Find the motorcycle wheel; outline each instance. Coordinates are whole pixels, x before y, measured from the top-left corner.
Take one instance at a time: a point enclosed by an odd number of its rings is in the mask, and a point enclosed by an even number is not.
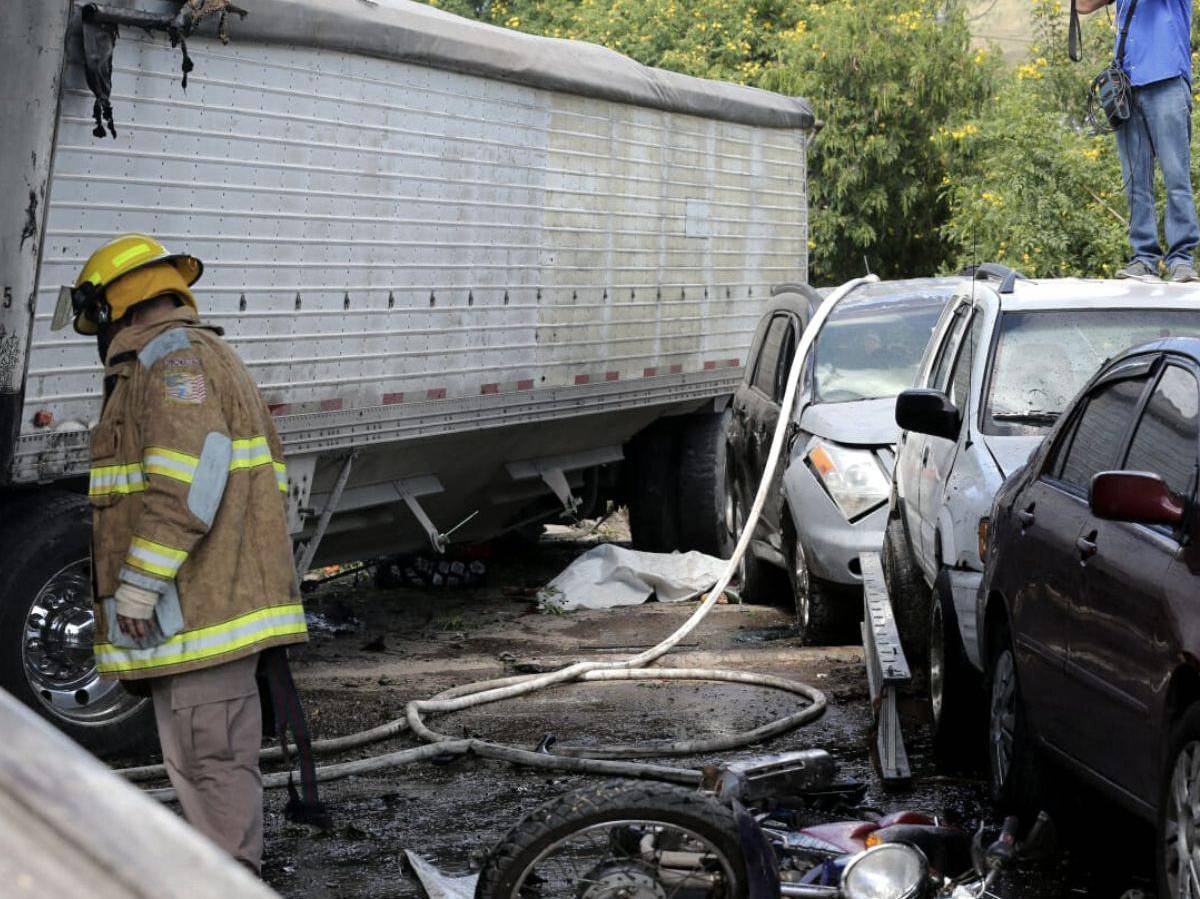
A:
[[[519,896],[571,899],[665,899],[686,894],[691,899],[746,899],[748,879],[734,812],[701,793],[675,786],[617,781],[574,791],[543,805],[517,824],[490,853],[482,868],[476,889],[476,899],[515,899]]]

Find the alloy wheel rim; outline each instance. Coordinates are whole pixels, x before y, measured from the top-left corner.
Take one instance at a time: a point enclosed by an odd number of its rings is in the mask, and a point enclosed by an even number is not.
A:
[[[1017,694],[1015,671],[1011,651],[1005,649],[998,658],[994,672],[990,707],[989,726],[990,759],[993,781],[996,786],[1002,788],[1007,784],[1012,768],[1014,745]]]
[[[811,578],[802,546],[798,537],[794,539],[793,558],[793,563],[795,602],[795,610],[797,626],[802,632],[808,628],[811,616]]]
[[[931,712],[935,726],[940,724],[944,702],[945,678],[945,652],[942,616],[940,604],[935,603],[931,626],[929,650],[929,688]]]
[[[1177,757],[1171,773],[1165,818],[1164,849],[1165,871],[1169,897],[1200,898],[1200,742],[1192,741],[1184,746]]]
[[[99,726],[113,724],[133,714],[146,700],[134,696],[121,688],[119,681],[101,678],[96,668],[93,647],[95,619],[91,597],[90,562],[84,557],[65,566],[48,579],[31,603],[24,622],[21,648],[22,662],[28,686],[43,708],[55,718],[77,726]]]

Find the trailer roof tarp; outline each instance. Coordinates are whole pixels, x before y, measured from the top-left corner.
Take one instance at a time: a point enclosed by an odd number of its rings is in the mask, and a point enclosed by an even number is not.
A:
[[[233,41],[247,40],[318,47],[389,59],[509,81],[550,90],[761,127],[811,129],[815,118],[807,101],[741,85],[703,79],[645,66],[619,53],[594,44],[531,35],[464,18],[411,0],[257,0],[246,5],[250,13],[244,20],[232,20],[230,30]],[[110,7],[163,9],[174,8],[151,0],[110,0]]]

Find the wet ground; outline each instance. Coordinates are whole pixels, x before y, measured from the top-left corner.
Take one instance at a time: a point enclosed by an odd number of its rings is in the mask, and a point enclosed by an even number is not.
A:
[[[453,592],[382,590],[365,581],[332,582],[310,597],[309,605],[328,624],[295,659],[295,673],[317,738],[356,732],[402,715],[405,703],[459,684],[511,674],[514,661],[552,665],[584,658],[620,658],[652,645],[675,629],[695,606],[651,603],[634,609],[548,614],[521,591],[542,585],[595,540],[622,537],[618,523],[591,533],[562,531],[540,544],[494,551],[485,588]],[[404,862],[404,849],[414,849],[450,873],[467,873],[519,818],[552,797],[589,782],[586,777],[550,775],[487,760],[461,759],[445,764],[425,764],[328,783],[322,791],[336,818],[336,830],[323,835],[283,821],[283,793],[268,793],[266,880],[284,896],[314,899],[381,899],[424,895]],[[833,817],[859,817],[911,807],[933,813],[949,823],[972,828],[981,820],[995,822],[980,774],[969,770],[948,776],[935,771],[924,735],[921,704],[913,700],[904,705],[905,734],[915,776],[910,789],[896,793],[883,792],[872,770],[869,751],[871,722],[861,650],[854,646],[813,649],[797,645],[781,595],[779,607],[720,605],[664,664],[675,666],[719,666],[780,675],[812,684],[827,693],[830,708],[821,719],[760,749],[772,752],[814,747],[826,748],[839,762],[841,776],[868,784],[864,802]],[[548,734],[570,742],[613,742],[719,733],[760,725],[793,709],[795,699],[779,693],[725,684],[632,683],[570,686],[438,719],[441,731],[532,746]],[[1074,849],[1050,864],[1017,874],[998,894],[1008,896],[1116,896],[1137,883],[1151,851],[1143,829],[1104,807],[1085,804],[1070,787],[1057,790],[1067,810],[1055,809]],[[667,764],[698,768],[716,758],[666,759]],[[415,745],[409,736],[370,748],[375,752]],[[754,751],[722,755],[725,759],[754,755]]]

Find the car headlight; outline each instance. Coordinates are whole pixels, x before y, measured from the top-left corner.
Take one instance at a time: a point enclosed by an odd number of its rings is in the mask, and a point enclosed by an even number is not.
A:
[[[807,461],[845,517],[852,521],[885,502],[890,492],[890,482],[874,453],[869,450],[845,447],[817,440],[807,453]]]
[[[841,891],[845,899],[912,899],[920,894],[928,878],[928,864],[923,854],[912,846],[901,844],[883,844],[864,851],[850,860],[845,867],[841,881]]]

